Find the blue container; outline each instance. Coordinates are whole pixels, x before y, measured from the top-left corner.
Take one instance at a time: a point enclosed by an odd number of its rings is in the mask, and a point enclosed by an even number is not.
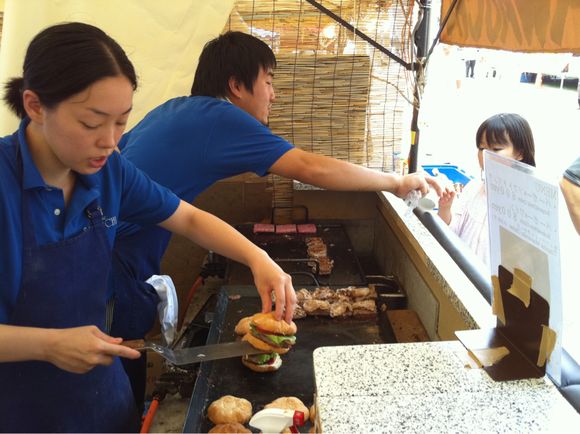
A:
[[[473,177],[469,175],[464,171],[457,166],[448,164],[441,165],[423,165],[422,168],[429,174],[433,176],[434,175],[433,170],[436,169],[442,174],[446,175],[450,179],[452,183],[460,183],[465,185],[471,181]]]

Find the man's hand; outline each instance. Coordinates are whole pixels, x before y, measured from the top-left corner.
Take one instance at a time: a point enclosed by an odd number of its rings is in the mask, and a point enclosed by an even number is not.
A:
[[[436,180],[428,175],[423,173],[416,172],[408,175],[402,176],[399,180],[399,186],[394,193],[400,198],[405,198],[411,191],[416,190],[420,191],[422,196],[424,196],[428,193],[430,188],[434,189],[439,197],[441,196],[443,189]]]

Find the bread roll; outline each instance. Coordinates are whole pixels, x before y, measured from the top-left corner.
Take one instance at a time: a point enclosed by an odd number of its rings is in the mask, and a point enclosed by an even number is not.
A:
[[[252,317],[252,323],[256,326],[262,329],[270,332],[274,334],[286,335],[287,336],[295,335],[297,331],[297,326],[293,321],[289,324],[283,320],[276,320],[274,311],[268,313],[258,313]]]
[[[208,418],[216,425],[220,424],[237,423],[243,424],[248,422],[252,415],[252,405],[247,399],[239,398],[229,395],[225,395],[209,405],[207,412]]]
[[[286,410],[286,409],[303,412],[304,416],[304,421],[309,420],[309,411],[302,401],[296,397],[281,397],[264,406],[264,408],[274,408]]]
[[[259,365],[249,360],[244,356],[242,359],[242,363],[251,370],[257,372],[272,372],[277,370],[281,367],[282,363],[282,359],[280,357],[276,357],[274,363],[269,364],[265,364]]]
[[[252,432],[241,424],[237,423],[228,423],[226,424],[219,424],[210,429],[208,433],[250,433]]]
[[[250,325],[252,318],[252,316],[242,318],[235,327],[235,333],[241,336],[242,336],[249,332],[250,330]]]

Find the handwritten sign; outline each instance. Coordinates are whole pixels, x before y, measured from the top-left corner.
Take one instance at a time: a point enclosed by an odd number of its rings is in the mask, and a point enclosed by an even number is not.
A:
[[[487,189],[495,200],[490,205],[490,213],[493,211],[498,223],[551,255],[559,255],[558,228],[558,190],[555,186],[529,176],[522,172],[516,171],[508,178],[504,176],[498,176],[493,170],[490,174],[489,168],[486,172]]]
[[[484,156],[485,177],[488,206],[490,249],[490,261],[492,274],[496,274],[500,264],[513,274],[517,268],[531,277],[531,287],[550,304],[550,314],[549,327],[557,332],[557,345],[547,366],[547,371],[555,381],[559,383],[560,373],[562,309],[558,204],[559,196],[557,184],[540,179],[534,168],[522,163],[485,151]]]

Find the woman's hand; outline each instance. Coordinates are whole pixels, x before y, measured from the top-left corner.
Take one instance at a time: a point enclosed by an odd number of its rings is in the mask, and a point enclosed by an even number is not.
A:
[[[111,365],[116,356],[134,359],[140,358],[140,353],[133,349],[120,345],[123,339],[109,336],[101,331],[94,325],[74,328],[64,329],[54,329],[48,330],[49,336],[44,347],[45,360],[64,370],[75,373],[86,373],[98,365]]]
[[[272,311],[272,292],[274,293],[276,302],[275,315],[277,319],[283,319],[289,323],[292,321],[293,314],[297,301],[296,295],[291,280],[291,276],[284,272],[263,250],[249,265],[254,276],[254,282],[256,286],[262,302],[262,312],[264,313]]]

